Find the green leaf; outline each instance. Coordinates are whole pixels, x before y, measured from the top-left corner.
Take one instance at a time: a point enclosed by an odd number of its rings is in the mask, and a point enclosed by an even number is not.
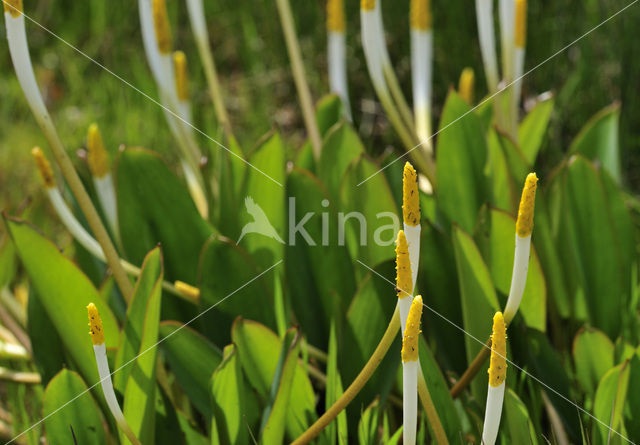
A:
[[[330,128],[341,120],[343,111],[342,112],[343,105],[338,95],[334,94],[327,94],[318,101],[316,108],[316,120],[320,134],[325,137]]]
[[[358,439],[360,445],[368,445],[378,443],[378,428],[380,409],[379,398],[376,398],[365,410],[362,414],[358,426]]]
[[[65,356],[65,349],[57,330],[55,326],[50,319],[41,301],[32,288],[27,303],[27,330],[32,346],[35,362],[40,373],[43,385],[47,384],[60,370],[64,368]]]
[[[237,347],[240,360],[247,379],[263,401],[267,400],[269,392],[278,363],[278,358],[282,345],[282,340],[272,331],[265,326],[254,321],[238,318],[234,323],[232,329],[232,341]],[[315,419],[315,397],[311,383],[302,365],[298,364],[293,379],[291,392],[297,396],[289,401],[286,425],[287,436],[292,439],[302,434]]]
[[[222,361],[211,377],[210,389],[213,418],[212,422],[215,422],[219,440],[223,443],[235,444],[244,443],[249,443],[248,428],[245,424],[247,411],[245,406],[247,394],[238,356],[237,349],[234,345],[229,345],[224,349]]]
[[[576,371],[576,375],[582,387],[587,394],[593,395],[597,387],[598,383],[606,372],[614,366],[614,346],[610,339],[601,331],[591,328],[582,328],[576,335],[573,342],[573,357]]]
[[[480,207],[486,198],[485,191],[485,179],[483,173],[487,155],[487,147],[481,122],[478,116],[470,111],[470,106],[451,89],[444,107],[441,120],[436,153],[436,165],[438,173],[438,181],[437,196],[440,207],[452,223],[457,223],[460,227],[469,232],[473,230]],[[459,119],[463,114],[465,118]]]
[[[555,99],[551,97],[537,103],[533,109],[529,112],[520,125],[518,131],[518,138],[522,152],[529,164],[534,165],[546,134],[549,122],[554,106]]]
[[[498,208],[511,212],[516,210],[519,197],[517,189],[503,150],[500,138],[494,128],[488,131],[488,163],[487,167],[489,172],[491,193],[491,204]]]
[[[537,435],[530,418],[526,406],[511,388],[506,388],[504,404],[504,413],[506,422],[505,434],[508,439],[505,443],[538,445]]]
[[[84,380],[92,384],[99,380],[93,348],[88,334],[86,306],[91,302],[95,303],[102,318],[107,348],[116,348],[119,329],[116,320],[108,306],[102,299],[89,279],[69,259],[62,255],[55,245],[27,223],[14,219],[5,217],[5,223],[11,236],[19,256],[30,278],[38,299],[59,335],[63,346],[82,375]],[[95,394],[103,400],[101,392],[97,390]]]
[[[515,218],[505,212],[493,209],[489,209],[476,238],[491,273],[491,277],[496,289],[504,295],[508,295],[510,287],[513,267],[515,242]],[[546,332],[546,285],[542,270],[535,248],[531,248],[526,284],[519,310],[527,325]]]
[[[160,242],[166,259],[166,276],[171,281],[179,279],[188,283],[195,283],[198,255],[204,243],[213,232],[213,228],[201,218],[185,186],[156,154],[148,150],[137,148],[128,148],[120,153],[116,162],[116,186],[119,222],[122,240],[128,258],[135,264],[140,264],[147,253]]]
[[[335,321],[332,320],[330,331],[327,356],[326,372],[325,405],[326,411],[343,395],[343,387],[338,366],[338,344],[336,336],[336,330]],[[346,411],[342,410],[338,415],[335,421],[330,423],[322,432],[322,436],[326,443],[332,444],[347,445],[348,441],[348,429]]]
[[[610,369],[602,378],[598,386],[595,397],[593,413],[594,417],[602,422],[595,422],[593,441],[594,445],[615,444],[627,443],[627,441],[622,439],[615,431],[625,436],[622,422],[623,416],[623,410],[625,403],[629,381],[630,369],[629,362],[627,361],[622,364]]]
[[[300,335],[297,328],[292,328],[285,333],[270,390],[269,401],[263,415],[261,430],[262,441],[265,445],[282,443],[285,432],[285,421],[292,392],[293,381],[296,371],[299,354]],[[296,398],[297,394],[293,393]]]
[[[465,334],[465,339],[467,363],[470,364],[483,346],[482,342],[486,341],[491,333],[492,319],[496,311],[500,310],[495,290],[492,282],[490,273],[471,237],[460,228],[454,225],[453,234],[453,241],[461,295],[463,320],[465,331],[475,337],[478,341]],[[486,397],[486,388],[488,384],[488,377],[487,373],[488,363],[486,363],[478,373],[477,377],[472,381],[472,392],[477,399],[483,403]]]
[[[210,397],[208,395],[209,382],[213,373],[222,360],[221,352],[203,336],[189,327],[175,321],[162,321],[159,327],[160,336],[162,340],[161,347],[172,372],[194,406],[207,418],[211,415]]]
[[[630,371],[627,398],[628,409],[625,413],[625,424],[630,438],[636,438],[640,437],[640,423],[636,420],[640,418],[640,356],[638,353],[640,350],[639,348],[636,353],[632,357],[630,361]]]
[[[570,146],[569,153],[574,154],[581,154],[591,160],[598,159],[617,184],[621,184],[621,176],[619,138],[620,103],[615,103],[600,111],[587,122]]]
[[[45,389],[43,399],[43,415],[47,438],[49,443],[74,443],[74,435],[77,444],[107,444],[98,406],[90,394],[82,394],[89,391],[80,375],[64,368],[49,382]],[[71,399],[74,403],[68,403]]]
[[[349,123],[342,122],[330,129],[323,142],[322,151],[318,165],[318,177],[322,183],[328,190],[333,200],[337,202],[339,195],[339,190],[345,173],[352,162],[358,159],[365,150],[357,133]]]
[[[11,280],[14,278],[16,269],[16,256],[15,249],[8,235],[4,234],[0,238],[0,288],[10,284]]]
[[[155,422],[156,380],[157,343],[161,305],[161,285],[163,277],[163,269],[160,251],[156,250],[149,253],[147,260],[149,265],[159,263],[159,267],[153,267],[156,279],[150,294],[138,294],[133,297],[141,298],[145,305],[143,324],[140,333],[140,344],[135,361],[131,364],[132,368],[126,384],[124,396],[124,414],[133,431],[142,443],[154,443]],[[136,302],[132,300],[131,307],[137,306]]]

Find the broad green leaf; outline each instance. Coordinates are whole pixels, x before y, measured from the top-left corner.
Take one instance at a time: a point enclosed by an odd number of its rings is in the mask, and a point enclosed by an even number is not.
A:
[[[286,417],[292,393],[293,381],[296,371],[299,356],[300,334],[297,328],[292,328],[285,333],[282,344],[276,368],[271,384],[268,403],[263,415],[261,430],[262,441],[265,445],[282,443],[284,438]],[[294,399],[297,395],[293,393]]]
[[[208,394],[209,382],[214,371],[218,366],[222,358],[220,350],[200,334],[191,328],[175,321],[164,321],[160,323],[159,332],[162,340],[161,347],[172,372],[194,406],[207,418],[211,415],[210,398]]]
[[[128,366],[132,368],[126,384],[124,395],[124,407],[123,412],[133,431],[142,443],[154,443],[155,422],[156,380],[156,364],[158,345],[157,343],[161,305],[161,285],[163,277],[163,268],[160,251],[151,251],[148,257],[149,265],[159,261],[161,267],[154,267],[157,279],[149,295],[136,295],[136,297],[142,298],[145,304],[144,316],[140,339],[140,345],[134,362]],[[138,305],[132,301],[131,306]]]
[[[282,345],[282,340],[272,331],[265,326],[254,321],[237,318],[232,328],[232,341],[237,347],[240,360],[247,379],[263,401],[267,401],[269,392],[278,363],[278,358]],[[293,379],[292,393],[297,395],[289,401],[286,424],[287,437],[291,439],[295,438],[302,434],[315,419],[315,397],[311,383],[302,365],[298,364]]]
[[[463,229],[470,232],[474,228],[478,211],[486,198],[485,189],[485,179],[483,173],[487,155],[487,148],[481,121],[477,115],[469,112],[471,108],[452,89],[447,99],[442,114],[436,152],[436,165],[438,173],[438,180],[437,197],[440,207],[451,223],[456,223]],[[463,114],[465,118],[459,119]]]
[[[155,288],[161,286],[162,259],[160,250],[157,246],[146,256],[141,268],[141,272],[134,289],[134,294],[128,309],[125,323],[120,335],[120,340],[116,355],[115,369],[123,368],[113,376],[114,387],[123,394],[127,382],[134,366],[123,366],[135,358],[140,351],[146,315],[149,301],[155,291]]]
[[[601,331],[591,328],[582,328],[576,335],[573,342],[573,356],[576,372],[576,376],[585,392],[591,395],[595,394],[598,383],[606,372],[614,366],[614,346],[610,339]]]
[[[595,422],[594,433],[592,441],[595,445],[614,444],[619,444],[628,443],[616,432],[626,436],[623,425],[623,410],[626,400],[629,381],[630,367],[628,360],[622,364],[610,369],[601,379],[596,392],[594,404],[593,416],[601,422]]]
[[[329,129],[339,122],[342,117],[343,109],[343,105],[338,95],[334,94],[327,94],[318,101],[316,107],[316,122],[317,122],[320,134],[324,137],[326,136]]]
[[[505,156],[506,161],[514,181],[517,199],[516,200],[516,206],[519,201],[520,196],[520,192],[525,181],[527,174],[533,170],[523,153],[513,140],[510,135],[500,130],[494,129],[496,139]]]
[[[615,103],[600,111],[588,121],[573,141],[568,153],[575,154],[579,153],[591,160],[598,159],[604,168],[612,177],[617,185],[621,184],[621,168],[620,164],[619,131],[620,107],[619,103]]]
[[[32,345],[34,359],[42,380],[42,384],[46,385],[60,370],[64,368],[65,356],[65,349],[57,330],[48,315],[41,301],[38,297],[33,289],[31,289],[27,303],[27,332]]]
[[[336,336],[336,330],[335,321],[332,320],[330,331],[327,356],[328,356],[326,367],[325,410],[327,410],[343,395],[343,386],[338,365],[338,342]],[[346,411],[342,410],[338,415],[335,421],[330,423],[324,430],[322,434],[323,438],[327,443],[332,444],[347,445],[348,441],[348,431]]]
[[[625,425],[628,431],[628,437],[632,438],[636,438],[640,437],[640,423],[636,420],[640,418],[640,354],[640,349],[632,357],[630,361],[630,371],[627,395],[627,402],[628,408],[625,412]]]
[[[537,435],[530,418],[526,406],[511,388],[506,388],[504,404],[504,410],[505,422],[503,422],[503,429],[508,439],[505,443],[538,445]]]
[[[166,394],[162,387],[158,386],[156,390],[155,399],[155,445],[173,445],[179,443],[187,444],[183,425],[179,418],[181,413],[176,410],[171,400]]]
[[[497,290],[506,296],[509,292],[511,281],[514,257],[515,239],[515,218],[505,212],[489,208],[486,213],[487,217],[478,231],[476,239],[491,273],[492,280]],[[519,310],[527,325],[546,332],[546,284],[535,248],[532,247],[530,257],[526,284]]]
[[[57,444],[74,443],[74,435],[77,444],[106,444],[106,440],[99,409],[91,394],[82,394],[88,391],[87,386],[78,373],[69,370],[63,369],[53,378],[45,388],[43,400],[43,413],[48,443]],[[68,403],[71,399],[74,403]]]
[[[529,112],[520,125],[518,131],[518,138],[521,150],[529,164],[534,165],[546,133],[551,115],[554,107],[555,98],[551,97],[537,103],[533,109]]]
[[[229,332],[234,319],[238,316],[248,317],[264,323],[270,327],[275,328],[275,319],[273,305],[273,297],[265,277],[270,274],[275,274],[277,270],[272,270],[257,278],[262,271],[255,264],[252,258],[243,248],[238,246],[232,241],[223,237],[213,237],[206,244],[201,255],[197,282],[201,292],[202,310],[214,306],[216,307],[200,317],[200,322],[204,327],[204,333],[217,345],[227,344],[229,340]]]
[[[201,218],[185,186],[156,154],[148,150],[137,148],[130,148],[120,152],[116,166],[116,187],[119,219],[122,240],[128,258],[135,264],[140,264],[147,253],[161,242],[166,263],[166,275],[169,280],[179,279],[189,283],[195,283],[198,255],[207,238],[213,233],[212,227]]]
[[[19,256],[30,278],[35,294],[61,339],[62,344],[85,381],[92,383],[99,381],[93,348],[88,334],[86,306],[91,302],[95,303],[101,316],[105,333],[105,341],[107,348],[116,348],[119,330],[116,320],[108,306],[101,298],[91,282],[69,259],[62,255],[55,245],[27,223],[14,219],[5,217],[5,223],[11,236]],[[101,391],[97,390],[96,395],[102,400]]]
[[[517,208],[518,197],[518,193],[501,143],[498,134],[494,129],[490,129],[488,133],[488,162],[487,167],[490,179],[491,199],[491,204],[496,207],[511,212]]]
[[[357,133],[349,123],[343,122],[330,129],[323,142],[322,151],[318,165],[318,177],[328,190],[330,195],[334,201],[338,201],[340,186],[343,180],[344,175],[351,163],[359,158],[361,154],[365,152],[363,145]]]
[[[211,377],[210,389],[211,401],[213,417],[213,422],[215,422],[219,440],[223,443],[235,444],[248,443],[249,439],[247,424],[245,403],[247,394],[236,347],[233,345],[229,345],[224,349],[222,361]]]
[[[460,290],[464,329],[478,340],[473,339],[470,335],[465,335],[466,355],[468,364],[472,361],[483,346],[483,342],[487,340],[491,333],[493,315],[500,309],[489,271],[478,249],[470,236],[455,225],[452,233]],[[487,373],[488,362],[481,369],[472,383],[472,392],[479,401],[483,402],[486,397],[486,388],[488,384],[488,377]]]

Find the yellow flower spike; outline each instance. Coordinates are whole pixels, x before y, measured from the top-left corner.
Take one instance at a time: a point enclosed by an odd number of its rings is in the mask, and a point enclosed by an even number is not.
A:
[[[155,33],[159,52],[163,54],[167,54],[171,52],[171,45],[172,47],[171,38],[170,27],[165,0],[152,0],[152,12],[155,30]]]
[[[506,357],[506,326],[502,312],[496,312],[493,318],[493,325],[491,339],[491,353],[489,371],[489,385],[493,387],[499,386],[505,381],[507,368]]]
[[[345,32],[345,21],[343,0],[327,0],[327,28],[329,31],[340,32]]]
[[[361,0],[361,10],[366,11],[373,11],[375,8],[376,4],[376,0]]]
[[[516,225],[516,231],[517,235],[524,238],[530,235],[532,231],[535,201],[535,197],[538,179],[535,173],[529,173],[526,179],[521,198]]]
[[[430,0],[412,0],[410,6],[410,25],[412,29],[427,31],[427,30],[431,29],[431,25],[432,21],[430,7]]]
[[[516,0],[515,11],[515,46],[519,48],[524,48],[526,40],[526,22],[527,0]]]
[[[403,339],[401,355],[403,364],[404,363],[418,360],[418,349],[420,329],[420,325],[423,303],[422,297],[418,294],[413,301],[408,316]]]
[[[181,51],[175,51],[173,54],[173,60],[175,76],[176,88],[177,93],[179,101],[188,101],[189,99],[188,77],[187,62],[185,53]]]
[[[403,217],[404,223],[413,227],[417,226],[420,222],[420,211],[418,187],[417,174],[413,166],[408,162],[406,162],[404,167],[403,176],[403,203],[402,207],[403,211]]]
[[[34,147],[31,152],[34,159],[42,177],[45,185],[48,188],[52,188],[56,186],[56,180],[49,162],[44,155],[42,151],[39,147]]]
[[[199,289],[184,282],[178,280],[174,282],[174,286],[179,293],[191,300],[197,301],[200,296],[200,291]]]
[[[459,81],[458,92],[462,99],[469,104],[472,104],[474,100],[474,90],[475,78],[473,69],[467,66],[462,72]]]
[[[98,310],[94,303],[90,303],[87,307],[88,314],[89,320],[89,325],[90,329],[89,333],[92,339],[93,345],[101,345],[105,342],[102,322]]]
[[[89,167],[91,172],[95,177],[100,178],[104,177],[109,171],[108,157],[106,152],[98,125],[96,123],[92,123],[88,128],[87,139],[88,161]]]
[[[10,13],[12,17],[17,18],[23,11],[23,7],[22,0],[3,0],[4,11]]]
[[[412,275],[409,254],[408,245],[404,231],[400,230],[398,233],[396,243],[396,291],[398,298],[402,299],[410,296],[413,291]]]

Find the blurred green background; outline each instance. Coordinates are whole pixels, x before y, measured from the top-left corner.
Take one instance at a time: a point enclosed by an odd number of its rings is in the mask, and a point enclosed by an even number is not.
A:
[[[525,95],[531,97],[549,90],[556,96],[556,107],[541,156],[541,169],[556,164],[577,132],[595,112],[616,101],[621,103],[621,150],[627,185],[635,192],[640,186],[640,125],[640,62],[634,50],[637,46],[636,25],[640,19],[640,6],[634,5],[528,75],[522,84]],[[235,132],[246,152],[252,148],[260,136],[277,124],[295,147],[302,141],[303,127],[275,5],[272,1],[248,0],[207,0],[205,6],[213,50]],[[107,147],[114,152],[120,144],[146,146],[172,157],[173,145],[161,108],[35,24],[27,22],[27,32],[38,79],[64,143],[72,152],[83,146],[87,126],[93,121],[99,122]],[[24,1],[26,14],[155,99],[156,93],[143,50],[136,2],[74,1]],[[40,187],[28,150],[35,144],[47,146],[29,111],[12,69],[3,22],[0,29],[0,207],[15,212],[26,197],[35,193]],[[470,0],[450,2],[432,1],[435,42],[434,81],[434,117],[437,121],[446,94],[466,65],[476,71],[476,100],[486,93],[477,38],[474,3]],[[630,3],[623,0],[529,1],[526,72]],[[351,97],[357,128],[372,154],[379,153],[395,141],[377,102],[368,78],[359,36],[359,1],[347,0],[348,63]],[[319,99],[328,89],[325,55],[325,0],[291,2],[314,99]],[[173,27],[174,47],[186,51],[189,60],[195,125],[214,138],[223,140],[214,115],[190,30],[184,1],[167,0]],[[409,0],[393,2],[386,0],[383,5],[388,47],[407,97],[411,98],[408,16]],[[200,137],[202,146],[216,151],[216,146]]]

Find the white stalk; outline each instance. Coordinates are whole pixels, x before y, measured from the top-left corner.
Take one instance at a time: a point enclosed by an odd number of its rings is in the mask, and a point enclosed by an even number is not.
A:
[[[347,69],[346,60],[346,37],[344,32],[332,31],[328,31],[327,49],[329,82],[331,91],[338,95],[341,99],[343,103],[343,109],[345,117],[350,121],[352,120],[350,102],[348,92]]]
[[[398,306],[400,318],[401,333],[403,337],[404,335],[405,329],[409,311],[413,301],[413,295],[406,297],[398,299]]]
[[[417,383],[419,367],[419,361],[410,361],[403,363],[403,445],[414,445],[416,441],[417,419],[418,399]]]
[[[403,222],[405,236],[407,240],[411,266],[413,289],[416,294],[417,276],[419,268],[420,246],[421,225],[412,226]]]
[[[432,30],[411,29],[411,61],[414,111],[416,132],[420,142],[427,145],[429,150],[431,150],[431,145],[430,141],[431,133],[432,70],[433,46]]]
[[[512,136],[517,137],[518,107],[520,101],[522,90],[522,77],[524,69],[525,53],[525,48],[515,47],[514,68],[514,79],[512,101],[511,105],[512,127]]]
[[[120,240],[120,235],[117,210],[117,205],[114,186],[111,173],[107,172],[104,176],[100,177],[93,176],[94,185],[101,205],[108,223],[114,233],[115,239]]]
[[[514,42],[515,30],[515,0],[499,0],[499,11],[500,21],[501,41],[502,55],[503,75],[505,80],[509,82],[513,80],[514,68],[514,52],[515,46]]]
[[[488,385],[487,399],[486,404],[484,424],[482,438],[482,445],[494,445],[496,440],[499,428],[503,403],[505,387],[505,382],[502,382],[499,386],[495,387]]]
[[[504,317],[507,324],[511,322],[517,311],[521,301],[526,284],[530,252],[531,236],[522,237],[516,234],[514,260],[511,284],[508,298],[504,313]]]
[[[360,9],[361,21],[362,43],[368,70],[375,89],[378,95],[386,98],[390,98],[390,96],[384,76],[382,65],[382,54],[379,50],[381,43],[377,22],[376,14],[375,10],[366,10]]]
[[[488,89],[490,93],[497,91],[499,80],[498,68],[494,34],[493,5],[493,0],[476,0],[476,14],[479,40],[483,62],[487,80]]]

